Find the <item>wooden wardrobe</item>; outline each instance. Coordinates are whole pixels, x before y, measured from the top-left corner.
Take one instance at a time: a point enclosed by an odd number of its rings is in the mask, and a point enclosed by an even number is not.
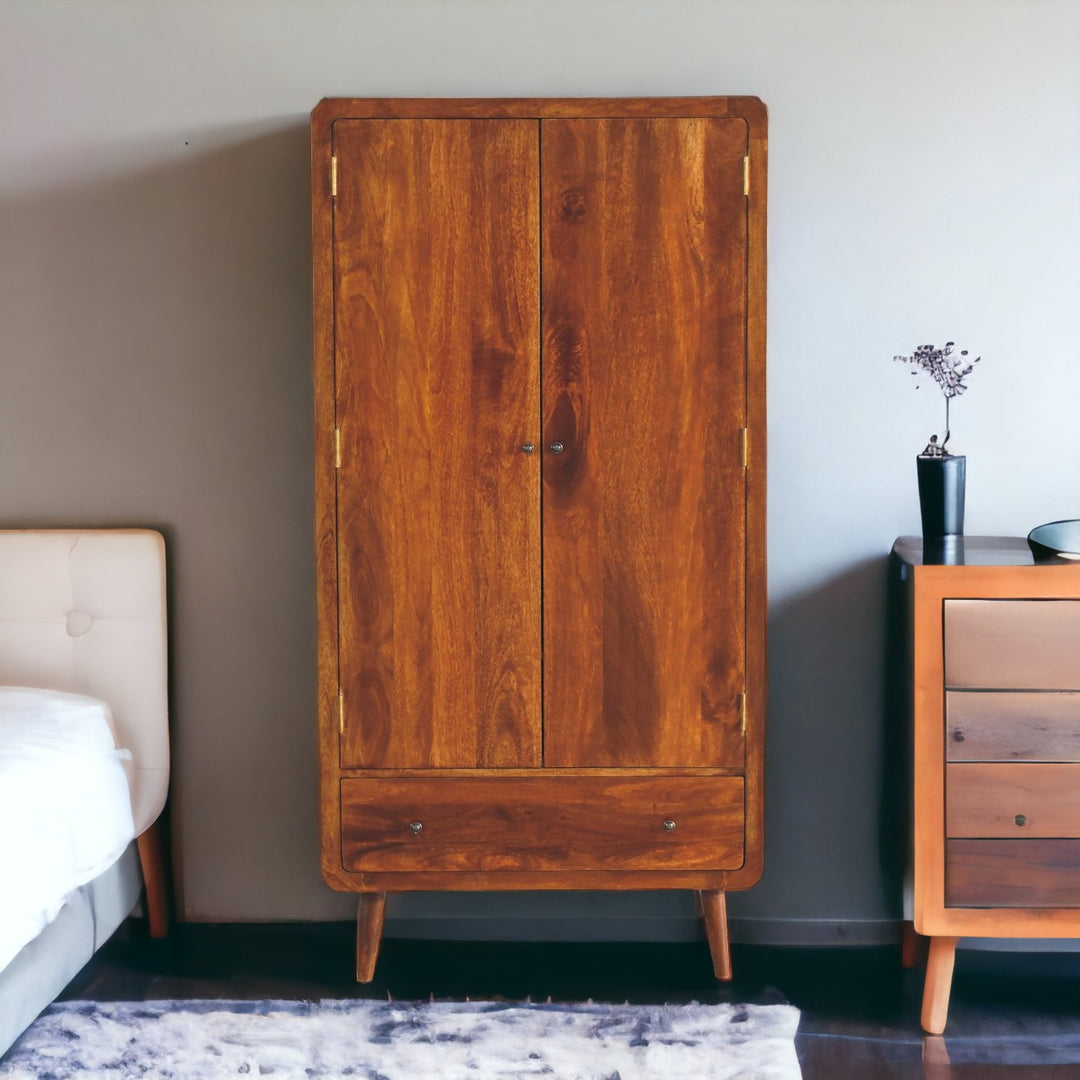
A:
[[[372,978],[387,892],[408,890],[697,889],[718,978],[730,977],[724,894],[756,883],[762,863],[765,684],[765,339],[766,112],[758,98],[677,99],[323,100],[312,116],[316,497],[322,869],[330,886],[359,893],[357,979]]]

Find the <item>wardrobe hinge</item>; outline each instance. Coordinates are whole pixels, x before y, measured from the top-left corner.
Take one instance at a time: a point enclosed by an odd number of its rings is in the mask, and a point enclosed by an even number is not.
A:
[[[336,155],[331,157],[331,194],[332,198],[337,196],[337,159]]]
[[[341,435],[340,428],[335,428],[334,438],[335,446],[335,468],[340,469],[342,465]]]
[[[750,190],[750,160],[749,156],[744,156],[743,163],[743,192],[744,196],[749,196]]]
[[[342,736],[344,733],[344,698],[343,691],[339,689],[338,698],[338,708],[339,732]]]
[[[747,711],[747,694],[744,692],[738,695],[738,709],[741,735],[745,736],[746,731]]]
[[[748,468],[749,464],[749,436],[748,427],[741,429],[741,464],[744,469]]]

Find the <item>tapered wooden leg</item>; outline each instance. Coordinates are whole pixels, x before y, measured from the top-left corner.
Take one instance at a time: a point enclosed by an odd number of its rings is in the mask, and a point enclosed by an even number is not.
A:
[[[730,954],[725,893],[719,890],[701,890],[698,894],[698,898],[705,923],[707,937],[713,962],[714,974],[719,981],[731,981],[733,974]]]
[[[386,893],[360,893],[357,914],[356,969],[356,981],[362,983],[370,982],[373,978],[383,931],[386,900]]]
[[[914,969],[925,963],[928,939],[916,932],[912,921],[904,920],[901,926],[901,967],[906,970]]]
[[[929,1034],[941,1035],[946,1025],[957,941],[956,937],[934,937],[930,940],[921,1016],[923,1029]]]
[[[163,938],[168,935],[169,925],[168,899],[162,836],[158,821],[156,821],[137,838],[137,846],[145,887],[146,904],[150,937]]]

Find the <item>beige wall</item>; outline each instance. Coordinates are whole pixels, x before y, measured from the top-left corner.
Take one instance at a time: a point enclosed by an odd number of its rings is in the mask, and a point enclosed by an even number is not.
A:
[[[798,939],[823,931],[873,935],[895,910],[896,853],[879,849],[879,809],[889,768],[882,735],[882,558],[897,533],[918,531],[912,458],[939,424],[940,401],[889,361],[892,354],[949,337],[982,351],[985,360],[954,412],[954,445],[969,455],[969,532],[1023,533],[1041,521],[1077,515],[1080,378],[1080,6],[1070,0],[864,0],[382,0],[0,1],[0,525],[152,525],[165,531],[170,555],[177,827],[187,917],[212,920],[349,918],[352,904],[321,884],[316,849],[307,112],[322,95],[759,94],[771,108],[769,356],[771,653],[767,868],[763,885],[733,902],[737,933]],[[623,916],[620,933],[665,934],[689,916],[684,897],[416,898],[397,907],[399,920],[449,911],[471,926],[487,912],[570,919],[586,935]]]

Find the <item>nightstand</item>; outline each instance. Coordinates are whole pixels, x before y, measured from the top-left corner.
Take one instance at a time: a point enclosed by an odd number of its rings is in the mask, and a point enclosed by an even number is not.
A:
[[[928,1033],[942,1033],[946,1022],[956,944],[959,937],[1016,938],[1080,938],[1080,564],[1061,559],[1035,565],[1023,538],[960,537],[950,549],[930,553],[919,538],[900,538],[893,547],[893,565],[904,584],[908,604],[913,733],[914,926],[930,940],[921,1022]]]

